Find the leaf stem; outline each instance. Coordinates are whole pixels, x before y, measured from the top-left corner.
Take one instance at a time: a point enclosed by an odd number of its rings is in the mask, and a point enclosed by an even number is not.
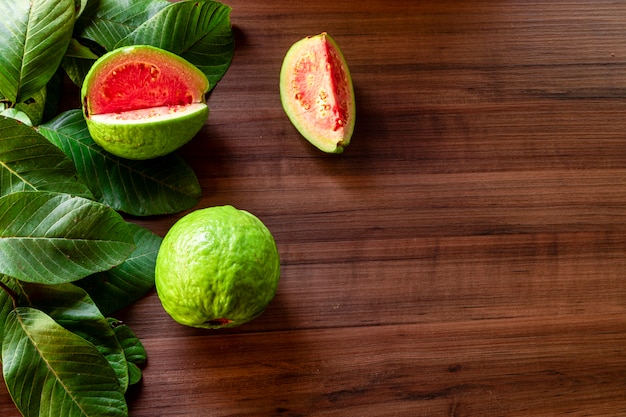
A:
[[[0,281],[0,288],[6,292],[7,293],[8,293],[12,300],[13,308],[17,308],[18,298],[18,294],[7,285],[1,280]]]

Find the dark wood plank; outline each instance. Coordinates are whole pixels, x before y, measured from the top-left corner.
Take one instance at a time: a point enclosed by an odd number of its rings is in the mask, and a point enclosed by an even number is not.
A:
[[[128,396],[132,417],[177,416],[611,416],[626,415],[626,289],[624,285],[626,242],[626,4],[610,1],[435,1],[393,2],[376,0],[300,2],[229,1],[238,44],[231,69],[209,98],[211,113],[202,134],[180,151],[196,170],[204,191],[199,208],[228,203],[257,214],[273,231],[282,256],[282,278],[276,298],[260,318],[235,330],[213,332],[181,327],[167,317],[154,292],[119,315],[141,336],[149,355],[143,383]],[[335,37],[349,62],[357,94],[357,126],[352,143],[343,155],[323,155],[299,137],[281,109],[277,79],[285,51],[299,38],[326,30]],[[182,214],[157,218],[131,219],[163,235]],[[17,415],[4,386],[0,390],[0,416]]]

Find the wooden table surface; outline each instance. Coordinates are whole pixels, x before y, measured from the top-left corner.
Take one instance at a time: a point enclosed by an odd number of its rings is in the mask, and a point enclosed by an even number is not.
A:
[[[282,273],[277,295],[263,315],[247,325],[229,331],[209,331],[182,327],[166,316],[154,291],[120,315],[142,340],[149,356],[142,384],[128,396],[131,417],[294,416],[626,416],[626,74],[626,2],[577,0],[542,2],[496,0],[422,1],[357,0],[279,1],[230,0],[237,50],[230,70],[208,99],[211,113],[203,131],[180,151],[199,176],[204,194],[197,208],[227,204],[256,213],[273,232],[281,255]],[[283,56],[293,41],[327,30],[340,45],[351,68],[357,101],[357,123],[352,142],[343,155],[323,155],[300,137],[283,113],[278,92],[278,76]],[[182,214],[134,220],[162,236]],[[17,415],[3,385],[0,389],[0,416]]]

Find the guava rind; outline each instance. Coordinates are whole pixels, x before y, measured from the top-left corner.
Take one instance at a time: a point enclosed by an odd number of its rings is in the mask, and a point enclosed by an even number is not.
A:
[[[151,159],[171,153],[191,140],[202,128],[208,116],[205,94],[209,89],[209,83],[205,75],[195,66],[176,54],[148,45],[135,45],[116,49],[100,57],[93,65],[86,76],[81,90],[82,108],[90,134],[96,143],[112,154],[129,159]],[[153,119],[145,116],[150,110],[164,107],[174,109],[171,114]],[[194,111],[177,111],[178,108],[193,107]],[[142,113],[141,117],[133,117],[133,112]],[[120,115],[124,116],[124,121],[120,123]]]
[[[229,206],[217,206],[194,211],[179,219],[165,235],[157,256],[155,271],[155,283],[158,296],[165,311],[178,323],[188,326],[209,329],[229,328],[238,326],[250,321],[261,314],[275,295],[280,277],[280,261],[275,242],[269,229],[252,213]]]
[[[304,38],[293,44],[288,50],[282,63],[280,75],[280,94],[282,106],[290,121],[303,137],[319,149],[328,153],[341,153],[350,142],[354,129],[356,117],[356,109],[354,91],[350,72],[344,56],[334,39],[324,31],[321,34]]]
[[[126,159],[143,160],[155,158],[169,154],[187,143],[202,129],[209,114],[209,109],[207,105],[202,103],[197,103],[189,110],[174,118],[163,118],[159,120],[145,119],[132,122],[125,120],[115,120],[115,116],[108,115],[94,115],[86,120],[87,126],[93,140],[104,149],[110,153]]]

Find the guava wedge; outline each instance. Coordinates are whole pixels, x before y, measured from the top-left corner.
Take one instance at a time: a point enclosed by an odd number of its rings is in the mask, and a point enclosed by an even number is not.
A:
[[[306,37],[293,44],[285,54],[280,73],[280,95],[283,108],[291,122],[301,135],[320,150],[329,153],[341,153],[350,142],[354,130],[356,114],[354,90],[348,66],[342,52],[332,37],[324,31],[318,35]]]
[[[209,83],[205,75],[195,66],[176,54],[149,45],[135,45],[116,49],[100,57],[90,69],[81,88],[82,108],[89,132],[95,142],[107,151],[123,158],[140,160],[154,158],[171,153],[191,140],[205,124],[209,113],[205,95],[209,88]]]

